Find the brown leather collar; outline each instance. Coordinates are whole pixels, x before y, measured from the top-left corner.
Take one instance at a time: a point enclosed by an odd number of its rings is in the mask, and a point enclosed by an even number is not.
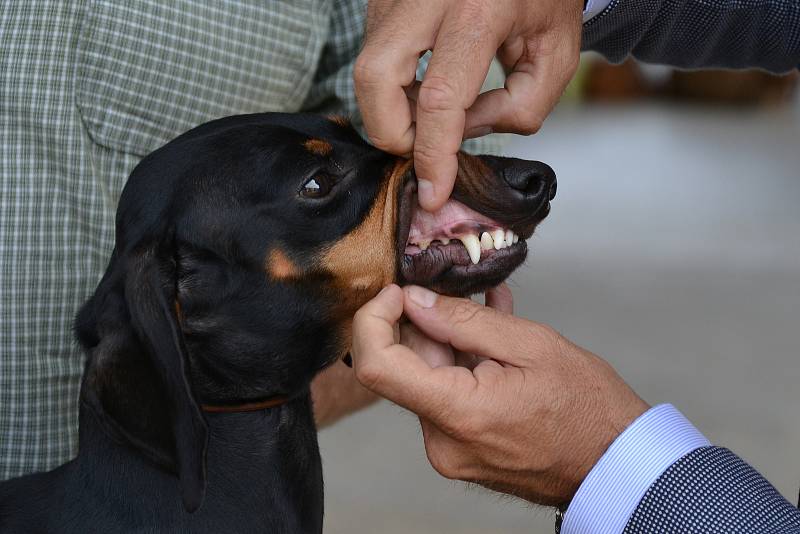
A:
[[[258,411],[283,405],[290,399],[284,396],[275,396],[259,401],[233,405],[216,405],[202,404],[201,407],[204,412],[213,413],[234,413]]]

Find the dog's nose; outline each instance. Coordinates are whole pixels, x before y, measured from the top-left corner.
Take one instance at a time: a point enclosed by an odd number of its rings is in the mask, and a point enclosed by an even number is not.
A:
[[[502,172],[503,178],[510,187],[521,193],[526,201],[546,202],[555,198],[557,187],[557,181],[554,171],[546,164],[536,161],[529,161],[512,158],[508,158]]]

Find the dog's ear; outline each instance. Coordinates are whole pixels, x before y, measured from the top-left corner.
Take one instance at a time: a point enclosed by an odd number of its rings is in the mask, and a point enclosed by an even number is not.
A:
[[[115,254],[107,272],[97,291],[78,318],[79,337],[84,344],[94,341],[96,345],[88,348],[91,353],[82,394],[102,423],[114,433],[121,436],[145,455],[178,475],[185,508],[192,513],[202,504],[206,483],[205,460],[208,430],[188,381],[188,358],[177,316],[176,305],[175,264],[171,257],[163,258],[153,247],[120,257]],[[87,328],[86,322],[94,323],[93,328]]]

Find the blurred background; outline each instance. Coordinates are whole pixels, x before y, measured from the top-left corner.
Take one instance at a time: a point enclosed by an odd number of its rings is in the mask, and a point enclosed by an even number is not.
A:
[[[777,78],[757,72],[678,72],[662,67],[642,67],[633,62],[614,67],[588,55],[565,98],[537,136],[510,139],[506,154],[546,162],[556,170],[560,187],[551,214],[530,241],[530,259],[512,278],[517,314],[552,325],[570,339],[609,360],[642,397],[652,404],[670,402],[684,412],[714,443],[728,447],[759,469],[789,500],[796,503],[800,481],[800,104],[796,77]],[[417,419],[385,401],[319,434],[326,477],[326,533],[553,533],[553,512],[438,477],[426,461]]]

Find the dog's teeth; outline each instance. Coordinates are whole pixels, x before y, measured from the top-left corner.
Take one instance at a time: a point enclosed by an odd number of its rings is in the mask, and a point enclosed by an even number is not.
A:
[[[450,239],[448,238],[441,238],[439,239],[443,245],[447,245],[450,243]]]
[[[418,244],[419,247],[422,251],[427,250],[430,245],[431,242],[426,240],[424,241],[420,241]]]
[[[493,244],[495,249],[500,250],[498,249],[504,248],[504,231],[501,229],[497,229],[492,232]]]
[[[458,237],[463,244],[467,250],[469,254],[471,260],[473,264],[477,264],[480,260],[481,250],[481,246],[480,241],[477,235],[473,234],[469,234]]]
[[[511,246],[513,243],[514,232],[509,229],[510,230],[506,230],[505,235],[505,240],[506,246]]]
[[[514,234],[513,239],[513,243],[515,243],[516,244],[519,240],[519,236],[516,234]]]
[[[494,241],[491,235],[487,232],[482,232],[480,239],[481,250],[491,250],[494,246]]]

